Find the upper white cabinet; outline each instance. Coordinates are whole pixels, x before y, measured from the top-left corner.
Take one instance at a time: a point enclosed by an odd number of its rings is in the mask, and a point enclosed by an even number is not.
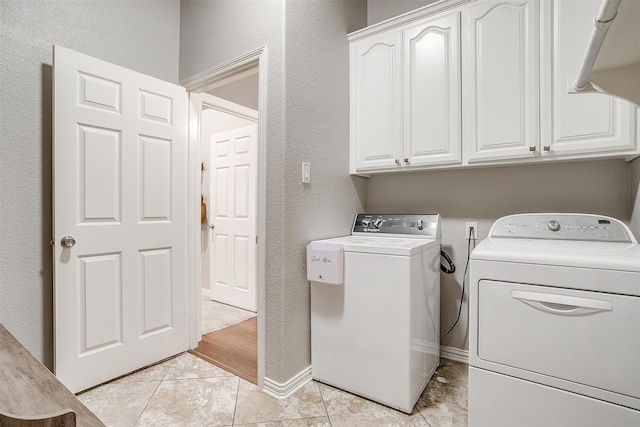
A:
[[[626,151],[635,149],[634,127],[635,123],[634,115],[636,108],[630,103],[608,95],[595,93],[585,93],[569,94],[568,89],[575,79],[581,64],[590,37],[594,19],[601,4],[601,0],[583,0],[579,1],[554,0],[543,2],[543,12],[544,19],[542,61],[544,70],[541,89],[543,103],[541,117],[544,123],[542,139],[543,155],[551,156],[560,155],[574,155]]]
[[[606,95],[589,93],[569,94],[567,89],[579,68],[601,0],[445,0],[351,34],[351,173],[367,173],[571,159],[637,155],[636,109],[631,103]]]
[[[388,32],[351,44],[351,156],[355,163],[355,171],[382,170],[398,167],[403,155],[402,139],[403,135],[402,122],[402,32]]]
[[[410,20],[406,24],[370,34],[366,30],[350,35],[351,75],[351,173],[362,173],[438,165],[461,164],[461,111],[460,12],[438,13],[432,12]],[[452,0],[439,3],[438,8],[449,8],[469,0]]]
[[[461,120],[460,39],[460,17],[458,12],[447,16],[426,20],[403,31],[404,47],[404,92],[404,159],[405,166],[417,166],[461,163]]]
[[[534,156],[539,142],[539,31],[540,23],[538,0],[504,1],[479,1],[463,11],[463,150],[465,163],[471,163],[475,161],[529,157]]]

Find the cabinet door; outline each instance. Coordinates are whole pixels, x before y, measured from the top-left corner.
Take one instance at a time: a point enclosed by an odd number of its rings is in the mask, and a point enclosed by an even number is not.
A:
[[[477,161],[529,157],[537,155],[539,139],[539,4],[537,0],[512,0],[502,2],[482,1],[463,11],[463,143],[463,154],[465,162],[472,163]]]
[[[401,55],[402,43],[402,33],[398,31],[378,35],[351,45],[351,124],[352,168],[357,172],[395,168],[399,168],[402,155],[402,59]]]
[[[543,91],[545,95],[543,112],[546,111],[542,144],[545,155],[563,155],[632,150],[635,146],[634,125],[634,108],[630,103],[605,94],[591,93],[568,94],[568,89],[579,71],[593,27],[593,21],[598,12],[602,0],[562,1],[543,2],[545,21],[548,25],[544,32],[544,52],[549,52],[544,58]]]
[[[447,16],[422,22],[404,31],[404,158],[408,160],[408,166],[460,163],[461,158],[461,119],[460,88],[461,84],[460,65],[460,13],[455,13]]]

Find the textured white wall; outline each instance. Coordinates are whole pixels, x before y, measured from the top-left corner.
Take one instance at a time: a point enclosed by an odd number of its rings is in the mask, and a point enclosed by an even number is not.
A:
[[[622,160],[601,160],[595,161],[485,168],[386,175],[373,177],[370,182],[368,196],[368,210],[372,212],[407,213],[440,213],[442,217],[442,246],[452,257],[458,269],[453,276],[441,275],[441,332],[445,333],[455,320],[461,295],[463,275],[467,253],[467,241],[464,236],[464,226],[466,221],[478,221],[478,239],[485,238],[493,222],[500,217],[516,213],[539,212],[571,212],[601,214],[616,217],[628,223],[630,214],[629,191],[629,165]],[[468,350],[468,281],[466,285],[464,304],[460,322],[449,336],[442,340],[442,345]]]
[[[179,14],[179,0],[135,1],[66,1],[1,0],[0,8],[0,236],[0,322],[39,359],[51,368],[53,359],[52,322],[52,252],[49,243],[52,236],[51,130],[52,112],[52,45],[57,44],[172,82],[178,82]]]
[[[266,205],[265,364],[265,376],[281,384],[310,365],[310,314],[309,293],[304,258],[305,245],[312,239],[348,234],[353,213],[364,208],[366,201],[366,182],[360,178],[352,178],[348,175],[349,127],[348,33],[366,26],[366,3],[362,1],[309,2],[302,0],[198,1],[182,0],[181,7],[180,77],[184,79],[263,46],[267,46],[267,111],[263,112],[267,120]],[[309,161],[312,167],[312,183],[304,187],[300,182],[300,161]]]

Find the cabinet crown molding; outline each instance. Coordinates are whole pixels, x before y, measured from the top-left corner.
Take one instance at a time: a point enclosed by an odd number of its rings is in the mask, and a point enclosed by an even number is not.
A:
[[[387,31],[394,28],[403,26],[426,17],[440,13],[465,4],[473,2],[477,0],[439,0],[415,10],[403,14],[372,25],[348,34],[348,40],[351,42],[379,33]]]

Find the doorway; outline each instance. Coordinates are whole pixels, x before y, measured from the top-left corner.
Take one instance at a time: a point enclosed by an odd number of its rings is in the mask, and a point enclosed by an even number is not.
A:
[[[202,109],[200,130],[201,152],[202,197],[206,212],[202,237],[202,283],[203,293],[218,302],[254,313],[257,309],[256,276],[256,249],[257,229],[256,225],[257,149],[257,133],[258,111],[209,94],[202,93]],[[244,86],[257,89],[257,78],[250,77]]]
[[[260,236],[264,236],[264,162],[265,154],[264,121],[265,89],[263,49],[181,82],[190,91],[192,118],[190,129],[192,146],[196,152],[191,157],[192,163],[197,156],[200,165],[197,182],[192,175],[192,181],[198,192],[198,201],[202,195],[207,206],[207,214],[199,229],[200,249],[198,271],[201,275],[197,313],[205,313],[211,306],[210,299],[217,299],[213,312],[215,329],[212,333],[203,318],[195,319],[202,328],[198,334],[193,353],[262,387],[264,359],[262,350],[264,337],[263,319],[264,243]],[[244,184],[240,190],[229,181],[239,180],[246,175],[247,165],[239,161],[232,165],[216,166],[216,150],[237,146],[247,147],[247,138],[238,134],[236,143],[220,143],[231,140],[226,133],[253,128],[255,141],[253,141],[254,169],[250,187]],[[250,304],[225,299],[216,294],[212,284],[231,282],[239,283],[240,294],[253,284],[253,294],[245,298]],[[248,218],[254,230],[239,230],[238,224],[229,232],[228,224],[223,224],[220,213],[231,207],[241,209],[253,204],[253,212],[242,211],[240,216]],[[253,364],[253,374],[247,376],[227,364],[228,360]],[[222,194],[234,187],[248,204],[237,203]],[[225,270],[216,267],[224,267],[231,262],[230,256],[236,257],[236,265],[226,277],[221,276]],[[235,232],[239,237],[230,245],[223,245],[224,238]],[[229,153],[244,150],[229,150],[223,157],[228,158]]]
[[[200,130],[201,152],[202,197],[206,213],[202,227],[202,294],[201,319],[202,341],[192,353],[253,383],[257,383],[257,342],[256,243],[257,131],[258,111],[209,94],[219,92],[211,90],[201,95],[202,107]],[[232,83],[245,82],[240,88],[243,93],[253,89],[257,100],[257,78],[251,75]],[[233,99],[233,92],[226,96]]]

